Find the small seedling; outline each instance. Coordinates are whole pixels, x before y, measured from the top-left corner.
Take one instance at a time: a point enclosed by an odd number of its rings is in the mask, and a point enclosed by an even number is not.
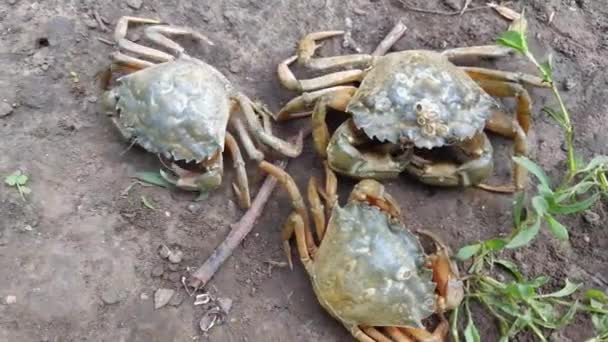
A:
[[[142,195],[141,197],[141,201],[143,205],[147,208],[151,210],[156,210],[156,208],[149,199]]]
[[[15,187],[18,191],[23,200],[25,201],[25,195],[31,194],[31,189],[28,187],[26,185],[29,179],[27,175],[23,173],[19,170],[17,170],[10,175],[5,178],[5,184],[11,187]]]
[[[588,312],[590,313],[596,336],[593,338],[586,341],[587,342],[599,342],[608,341],[608,295],[602,291],[593,289],[586,292],[586,298],[589,303],[589,308]]]

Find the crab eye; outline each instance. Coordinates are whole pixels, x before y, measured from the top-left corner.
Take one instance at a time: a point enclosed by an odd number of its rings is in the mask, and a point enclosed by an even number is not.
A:
[[[416,103],[415,105],[415,109],[417,112],[421,112],[423,108],[421,104],[420,103]]]

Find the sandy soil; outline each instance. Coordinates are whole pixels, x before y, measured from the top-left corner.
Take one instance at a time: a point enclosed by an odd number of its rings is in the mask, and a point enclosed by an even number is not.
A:
[[[217,45],[212,47],[185,42],[191,54],[214,65],[250,96],[263,100],[276,110],[293,95],[280,87],[275,75],[276,64],[293,53],[297,40],[307,32],[325,29],[349,29],[353,40],[362,51],[371,51],[398,19],[409,28],[395,49],[438,49],[491,43],[508,23],[491,10],[473,11],[460,17],[423,14],[404,10],[399,1],[377,0],[247,1],[142,0],[112,1],[83,0],[47,1],[11,0],[0,3],[0,98],[3,110],[0,114],[0,176],[19,169],[30,175],[33,193],[25,203],[14,190],[0,185],[0,341],[344,341],[350,338],[346,331],[317,305],[304,269],[269,268],[267,261],[283,260],[279,230],[290,209],[285,192],[276,192],[252,233],[206,288],[213,296],[229,298],[234,302],[226,323],[204,334],[197,327],[204,308],[193,306],[180,285],[180,277],[203,262],[243,212],[237,206],[230,187],[231,171],[228,166],[224,185],[204,202],[193,204],[189,194],[169,192],[156,188],[135,186],[125,194],[135,171],[159,169],[157,158],[137,148],[128,149],[107,118],[96,110],[100,90],[96,87],[94,75],[106,65],[112,48],[96,38],[112,39],[91,17],[95,10],[113,26],[121,15],[156,17],[171,23],[190,26],[207,34]],[[573,113],[577,133],[576,146],[586,156],[608,152],[607,115],[608,11],[601,1],[526,0],[533,49],[539,53],[552,52],[556,61],[556,78],[570,89],[563,94]],[[430,229],[444,238],[452,248],[509,231],[511,198],[475,190],[442,190],[425,187],[405,177],[386,183],[403,208],[409,227]],[[519,262],[527,275],[550,274],[556,287],[566,278],[584,281],[587,286],[607,287],[592,280],[608,273],[606,206],[598,206],[599,221],[591,224],[578,217],[568,218],[572,239],[563,244],[544,234],[531,248],[505,255]],[[528,139],[532,156],[555,178],[564,172],[564,156],[559,129],[539,111],[551,99],[547,92],[534,89],[534,127]],[[301,186],[311,174],[320,174],[321,165],[307,140],[305,153],[288,167]],[[497,169],[492,182],[509,181],[511,143],[493,136]],[[580,341],[591,334],[591,323],[583,317],[559,335],[558,340]],[[166,307],[154,311],[152,296],[157,288],[175,289],[178,296]],[[175,266],[161,259],[156,250],[161,243],[185,252],[183,261]],[[518,57],[481,64],[511,70],[534,71],[528,63]],[[326,43],[321,53],[325,55],[354,52],[337,40]],[[496,328],[493,321],[479,317],[484,340],[494,340]],[[449,1],[417,1],[411,4],[449,11]],[[249,173],[255,191],[263,178],[252,164]],[[283,136],[293,133],[301,123],[294,122],[280,127]],[[354,183],[342,178],[342,200]],[[155,211],[142,206],[142,195],[154,203]],[[15,295],[16,303],[6,304],[6,297]],[[520,9],[522,2],[516,0],[514,7]],[[554,11],[552,24],[547,20]]]

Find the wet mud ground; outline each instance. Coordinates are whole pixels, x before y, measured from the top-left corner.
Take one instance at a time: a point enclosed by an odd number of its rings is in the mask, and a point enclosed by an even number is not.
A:
[[[203,308],[193,306],[180,285],[180,277],[200,265],[229,231],[229,225],[241,216],[230,186],[233,175],[228,163],[223,186],[203,202],[193,203],[189,194],[136,185],[126,192],[136,171],[159,169],[157,157],[125,144],[106,116],[96,111],[100,92],[94,77],[108,62],[113,49],[96,38],[112,39],[93,18],[94,11],[107,20],[111,29],[122,14],[150,17],[200,30],[217,44],[211,47],[183,40],[190,54],[213,64],[247,95],[268,103],[274,111],[294,95],[281,88],[275,74],[276,65],[294,52],[296,41],[307,32],[329,29],[348,29],[353,40],[348,48],[338,39],[325,43],[321,55],[371,51],[399,19],[409,28],[394,49],[429,49],[488,44],[509,24],[492,10],[481,10],[458,16],[444,16],[406,11],[400,1],[378,0],[251,1],[241,0],[209,1],[182,0],[56,1],[7,0],[0,5],[0,176],[19,169],[31,176],[32,193],[24,203],[15,190],[0,186],[0,341],[343,341],[351,339],[345,330],[318,306],[305,272],[297,262],[295,269],[271,267],[268,261],[283,261],[279,229],[291,209],[285,192],[276,190],[254,230],[206,288],[215,296],[233,300],[227,322],[204,335],[198,328]],[[513,9],[526,5],[532,49],[540,55],[554,54],[556,79],[567,89],[563,95],[573,114],[577,150],[586,157],[608,152],[607,120],[608,14],[604,1],[514,1]],[[456,249],[467,243],[508,233],[511,221],[511,198],[474,189],[444,190],[425,187],[404,176],[385,183],[401,205],[407,225],[413,229],[425,228],[434,231]],[[592,209],[598,216],[589,222],[576,215],[564,221],[571,227],[571,241],[562,243],[543,233],[530,248],[506,253],[529,276],[548,274],[553,278],[550,286],[559,287],[565,278],[582,281],[589,287],[607,288],[601,279],[608,276],[608,234],[604,204]],[[565,169],[561,132],[539,109],[552,101],[548,91],[533,89],[534,125],[528,139],[531,155],[553,177],[560,178]],[[321,176],[322,167],[308,139],[303,156],[291,162],[288,169],[302,187],[311,175]],[[494,136],[496,170],[492,183],[509,181],[511,142]],[[580,341],[591,335],[591,322],[582,315],[575,323],[553,338],[560,341]],[[522,57],[470,63],[510,70],[535,71]],[[184,251],[184,258],[177,266],[160,259],[157,249],[161,243]],[[158,287],[176,290],[178,295],[166,307],[154,311],[153,294]],[[495,322],[480,314],[477,318],[484,341],[496,339]],[[411,5],[449,11],[450,2],[418,0]],[[282,136],[289,136],[307,121],[298,121],[276,127]],[[248,173],[255,192],[263,176],[251,163]],[[355,182],[340,178],[342,203]],[[154,211],[141,204],[142,195],[155,205]]]

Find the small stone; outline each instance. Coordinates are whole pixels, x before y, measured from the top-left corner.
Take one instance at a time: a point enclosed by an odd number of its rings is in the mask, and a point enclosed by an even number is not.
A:
[[[158,252],[161,258],[166,259],[167,259],[172,252],[171,251],[166,245],[162,244],[158,247]]]
[[[151,271],[152,278],[153,277],[161,277],[164,273],[164,266],[162,265],[156,265]]]
[[[143,1],[141,0],[127,0],[127,5],[133,9],[138,10],[142,7]]]
[[[10,5],[14,5],[19,1],[17,0],[8,0],[8,4]]]
[[[587,243],[591,242],[590,241],[590,237],[586,234],[583,235],[583,240]]]
[[[188,203],[187,209],[189,212],[194,213],[198,212],[198,211],[201,207],[201,205],[196,203],[190,203],[189,205]]]
[[[180,263],[182,261],[183,257],[183,252],[179,250],[172,252],[168,255],[168,259],[171,263],[176,264]]]
[[[5,302],[8,305],[15,304],[17,300],[16,296],[12,295],[10,295],[6,297]]]
[[[168,264],[168,267],[170,271],[175,272],[179,271],[180,267],[180,265],[179,264],[175,264],[172,263]]]
[[[149,296],[145,293],[141,293],[140,298],[142,300],[148,300],[149,298]]]
[[[90,18],[86,17],[88,18],[83,19],[83,22],[86,27],[90,29],[96,29],[97,27],[97,23],[94,19]]]
[[[178,307],[179,306],[182,304],[185,298],[183,294],[179,293],[176,293],[172,298],[169,303],[170,306]]]
[[[87,96],[87,101],[91,103],[93,103],[97,102],[97,97],[95,96],[89,96],[88,98]]]
[[[181,279],[181,276],[179,272],[173,272],[169,274],[169,279],[170,281],[175,283],[179,283]]]
[[[232,59],[229,64],[229,68],[230,72],[235,73],[236,73],[240,72],[241,68],[241,64],[239,60],[237,59]]]
[[[222,297],[217,299],[217,303],[218,305],[226,315],[228,315],[232,307],[233,301],[232,299],[226,297]]]
[[[573,79],[568,78],[568,79],[565,80],[562,85],[564,90],[569,91],[575,88],[577,84],[576,83]]]
[[[594,226],[598,225],[600,221],[601,218],[599,214],[598,214],[593,211],[589,210],[585,210],[583,213],[583,220],[588,223]]]
[[[106,288],[101,294],[101,300],[102,300],[104,304],[109,305],[115,304],[119,302],[120,302],[121,298],[119,290],[118,290],[111,288]]]
[[[170,289],[165,289],[161,288],[156,291],[154,295],[154,305],[155,309],[159,309],[167,305],[172,298],[175,292],[174,290]]]
[[[13,107],[7,103],[3,102],[0,102],[0,117],[3,117],[8,115],[12,113],[13,109]]]
[[[569,151],[568,150],[568,146],[566,142],[565,141],[560,144],[560,149],[565,152]]]

